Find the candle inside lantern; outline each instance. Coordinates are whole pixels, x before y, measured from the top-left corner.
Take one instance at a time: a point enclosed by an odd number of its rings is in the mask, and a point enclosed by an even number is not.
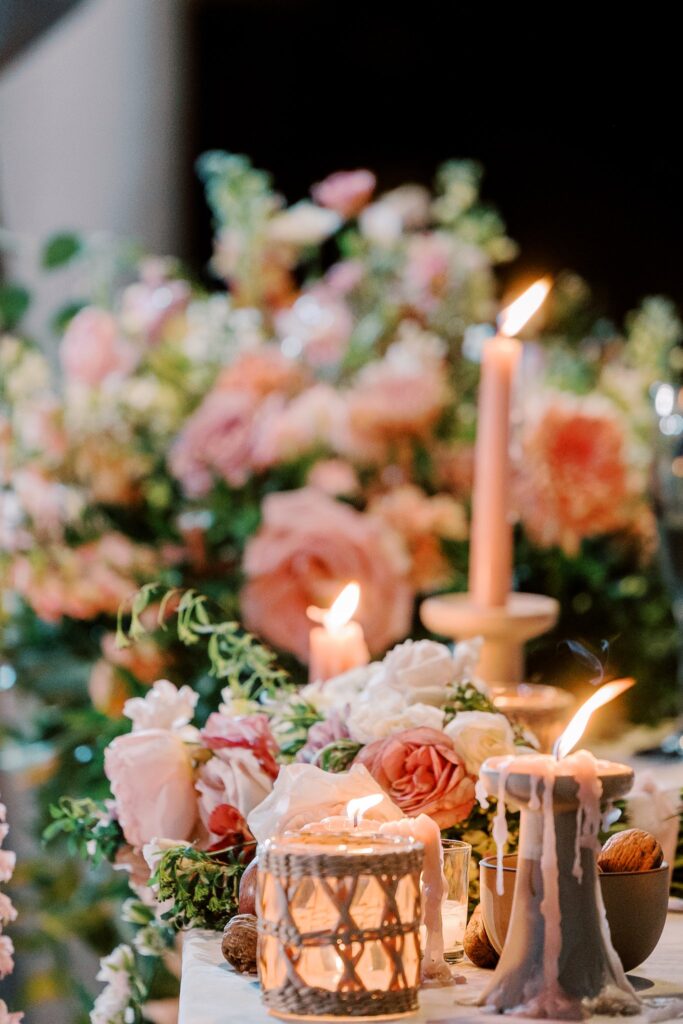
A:
[[[569,754],[582,735],[592,712],[634,684],[629,678],[605,684],[578,711],[556,744],[556,755],[538,754],[489,758],[481,768],[483,791],[499,800],[493,832],[499,856],[498,893],[503,889],[502,855],[507,836],[504,805],[508,802],[521,811],[518,863],[511,922],[503,954],[483,1001],[501,1012],[511,1011],[528,1016],[578,1020],[588,1012],[634,1012],[639,1004],[611,944],[599,887],[596,863],[602,804],[620,798],[631,788],[633,771],[625,765],[595,759],[586,749]]]
[[[353,581],[345,587],[328,610],[312,606],[307,609],[307,615],[311,620],[320,624],[311,629],[309,637],[309,678],[311,682],[327,680],[369,662],[370,658],[362,627],[359,623],[352,620],[360,599],[360,586]]]
[[[504,310],[499,319],[497,335],[485,342],[482,357],[478,407],[469,570],[469,591],[476,605],[486,608],[504,606],[511,588],[512,574],[512,525],[510,515],[510,487],[509,456],[511,399],[513,383],[520,355],[520,345],[515,336],[538,309],[547,295],[551,283],[549,279],[540,279]]]
[[[346,808],[346,815],[335,815],[305,826],[301,832],[312,834],[331,833],[361,835],[374,833],[417,840],[424,845],[424,862],[421,884],[423,903],[422,909],[426,936],[422,970],[424,979],[450,983],[451,975],[444,957],[444,923],[443,919],[445,884],[440,829],[434,820],[425,814],[381,823],[363,818],[364,814],[382,800],[382,794],[371,794],[366,797],[356,798],[349,801]]]
[[[259,850],[257,906],[259,935],[258,966],[264,1001],[272,1014],[288,1019],[314,1019],[396,1017],[414,1012],[417,1007],[420,959],[419,939],[420,877],[424,849],[414,838],[321,831],[290,833],[267,841]]]

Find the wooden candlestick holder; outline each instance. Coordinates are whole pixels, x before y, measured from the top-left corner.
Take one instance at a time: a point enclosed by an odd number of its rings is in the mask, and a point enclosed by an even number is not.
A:
[[[505,605],[497,607],[483,607],[475,603],[470,594],[455,593],[431,597],[424,600],[420,608],[420,616],[423,623],[430,631],[456,641],[481,636],[484,641],[477,674],[487,683],[508,683],[521,682],[524,677],[524,644],[529,640],[546,632],[554,626],[559,614],[559,604],[555,599],[542,595],[515,592],[510,594]]]

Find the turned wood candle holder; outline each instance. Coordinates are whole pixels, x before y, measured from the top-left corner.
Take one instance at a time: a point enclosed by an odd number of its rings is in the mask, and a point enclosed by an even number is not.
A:
[[[420,618],[429,631],[456,641],[482,636],[484,642],[477,670],[479,676],[487,683],[515,683],[524,679],[524,646],[527,641],[546,632],[554,626],[559,614],[559,604],[555,599],[542,595],[513,592],[509,594],[507,602],[502,606],[485,607],[477,604],[470,594],[454,593],[430,597],[421,602]]]
[[[500,961],[481,1002],[499,1012],[511,1012],[530,1017],[580,1019],[590,1013],[636,1013],[639,1003],[611,943],[598,881],[596,836],[601,805],[622,797],[632,788],[633,771],[625,766],[598,761],[589,797],[581,796],[579,783],[562,761],[554,778],[552,759],[547,759],[548,775],[544,777],[506,764],[503,758],[491,758],[482,767],[482,781],[489,796],[504,796],[511,807],[521,811],[518,860],[510,924]],[[588,828],[581,809],[586,806],[593,816]]]

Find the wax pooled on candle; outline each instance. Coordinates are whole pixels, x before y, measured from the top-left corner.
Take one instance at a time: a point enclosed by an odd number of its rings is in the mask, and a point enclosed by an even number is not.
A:
[[[443,872],[443,860],[440,829],[434,820],[425,814],[421,814],[416,818],[405,818],[399,821],[385,823],[380,828],[381,833],[392,835],[412,836],[424,844],[425,849],[423,871],[423,916],[427,935],[422,967],[423,978],[427,980],[450,983],[452,979],[449,967],[444,959],[442,905],[446,888],[446,882]]]

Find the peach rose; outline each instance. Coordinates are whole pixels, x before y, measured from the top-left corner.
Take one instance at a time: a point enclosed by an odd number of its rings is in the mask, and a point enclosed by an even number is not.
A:
[[[347,397],[350,430],[356,433],[359,441],[363,438],[388,440],[404,437],[424,436],[433,426],[448,400],[449,394],[442,343],[436,336],[423,332],[415,324],[404,324],[398,339],[389,348],[383,359],[368,364],[361,371]]]
[[[68,381],[80,383],[93,388],[113,376],[125,376],[135,365],[135,354],[131,346],[121,335],[116,321],[112,314],[96,307],[86,307],[77,313],[70,322],[60,343],[59,354],[63,370]]]
[[[329,606],[347,581],[357,580],[361,587],[361,603],[357,617],[363,625],[370,650],[378,654],[395,641],[404,637],[410,628],[413,594],[406,577],[407,561],[399,540],[377,520],[312,488],[270,495],[263,502],[263,526],[247,546],[243,566],[248,581],[241,593],[241,609],[246,626],[278,647],[296,654],[303,662],[307,660],[311,624],[305,613],[309,605]]]
[[[253,395],[248,392],[216,390],[210,392],[186,423],[170,450],[169,463],[172,474],[180,481],[185,492],[190,498],[202,497],[210,491],[215,478],[223,479],[233,487],[242,487],[251,473],[254,435],[254,422],[258,405]]]
[[[264,345],[255,350],[242,353],[231,366],[221,372],[217,385],[218,391],[247,391],[258,397],[263,397],[274,392],[285,394],[295,394],[307,383],[307,375],[301,365],[286,357],[276,345]]]
[[[376,182],[375,175],[367,169],[351,171],[342,171],[334,173],[312,187],[311,193],[316,202],[323,206],[333,210],[343,217],[348,218],[356,216],[368,202],[375,188]]]
[[[475,803],[475,781],[467,772],[450,739],[443,732],[424,727],[404,731],[370,744],[360,751],[354,762],[365,765],[370,773],[405,814],[412,817],[425,813],[434,819],[442,830],[467,819]]]
[[[607,401],[595,396],[583,397],[556,393],[548,396],[534,412],[523,434],[521,467],[516,490],[522,521],[529,536],[540,546],[560,545],[568,554],[575,554],[584,538],[619,530],[630,524],[637,490],[629,468],[625,425],[617,410]]]
[[[150,729],[118,736],[105,750],[105,770],[116,804],[116,813],[126,840],[131,846],[139,848],[153,839],[164,837],[185,840],[190,838],[197,818],[197,797],[194,789],[191,758],[186,746],[175,733],[161,729]]]

